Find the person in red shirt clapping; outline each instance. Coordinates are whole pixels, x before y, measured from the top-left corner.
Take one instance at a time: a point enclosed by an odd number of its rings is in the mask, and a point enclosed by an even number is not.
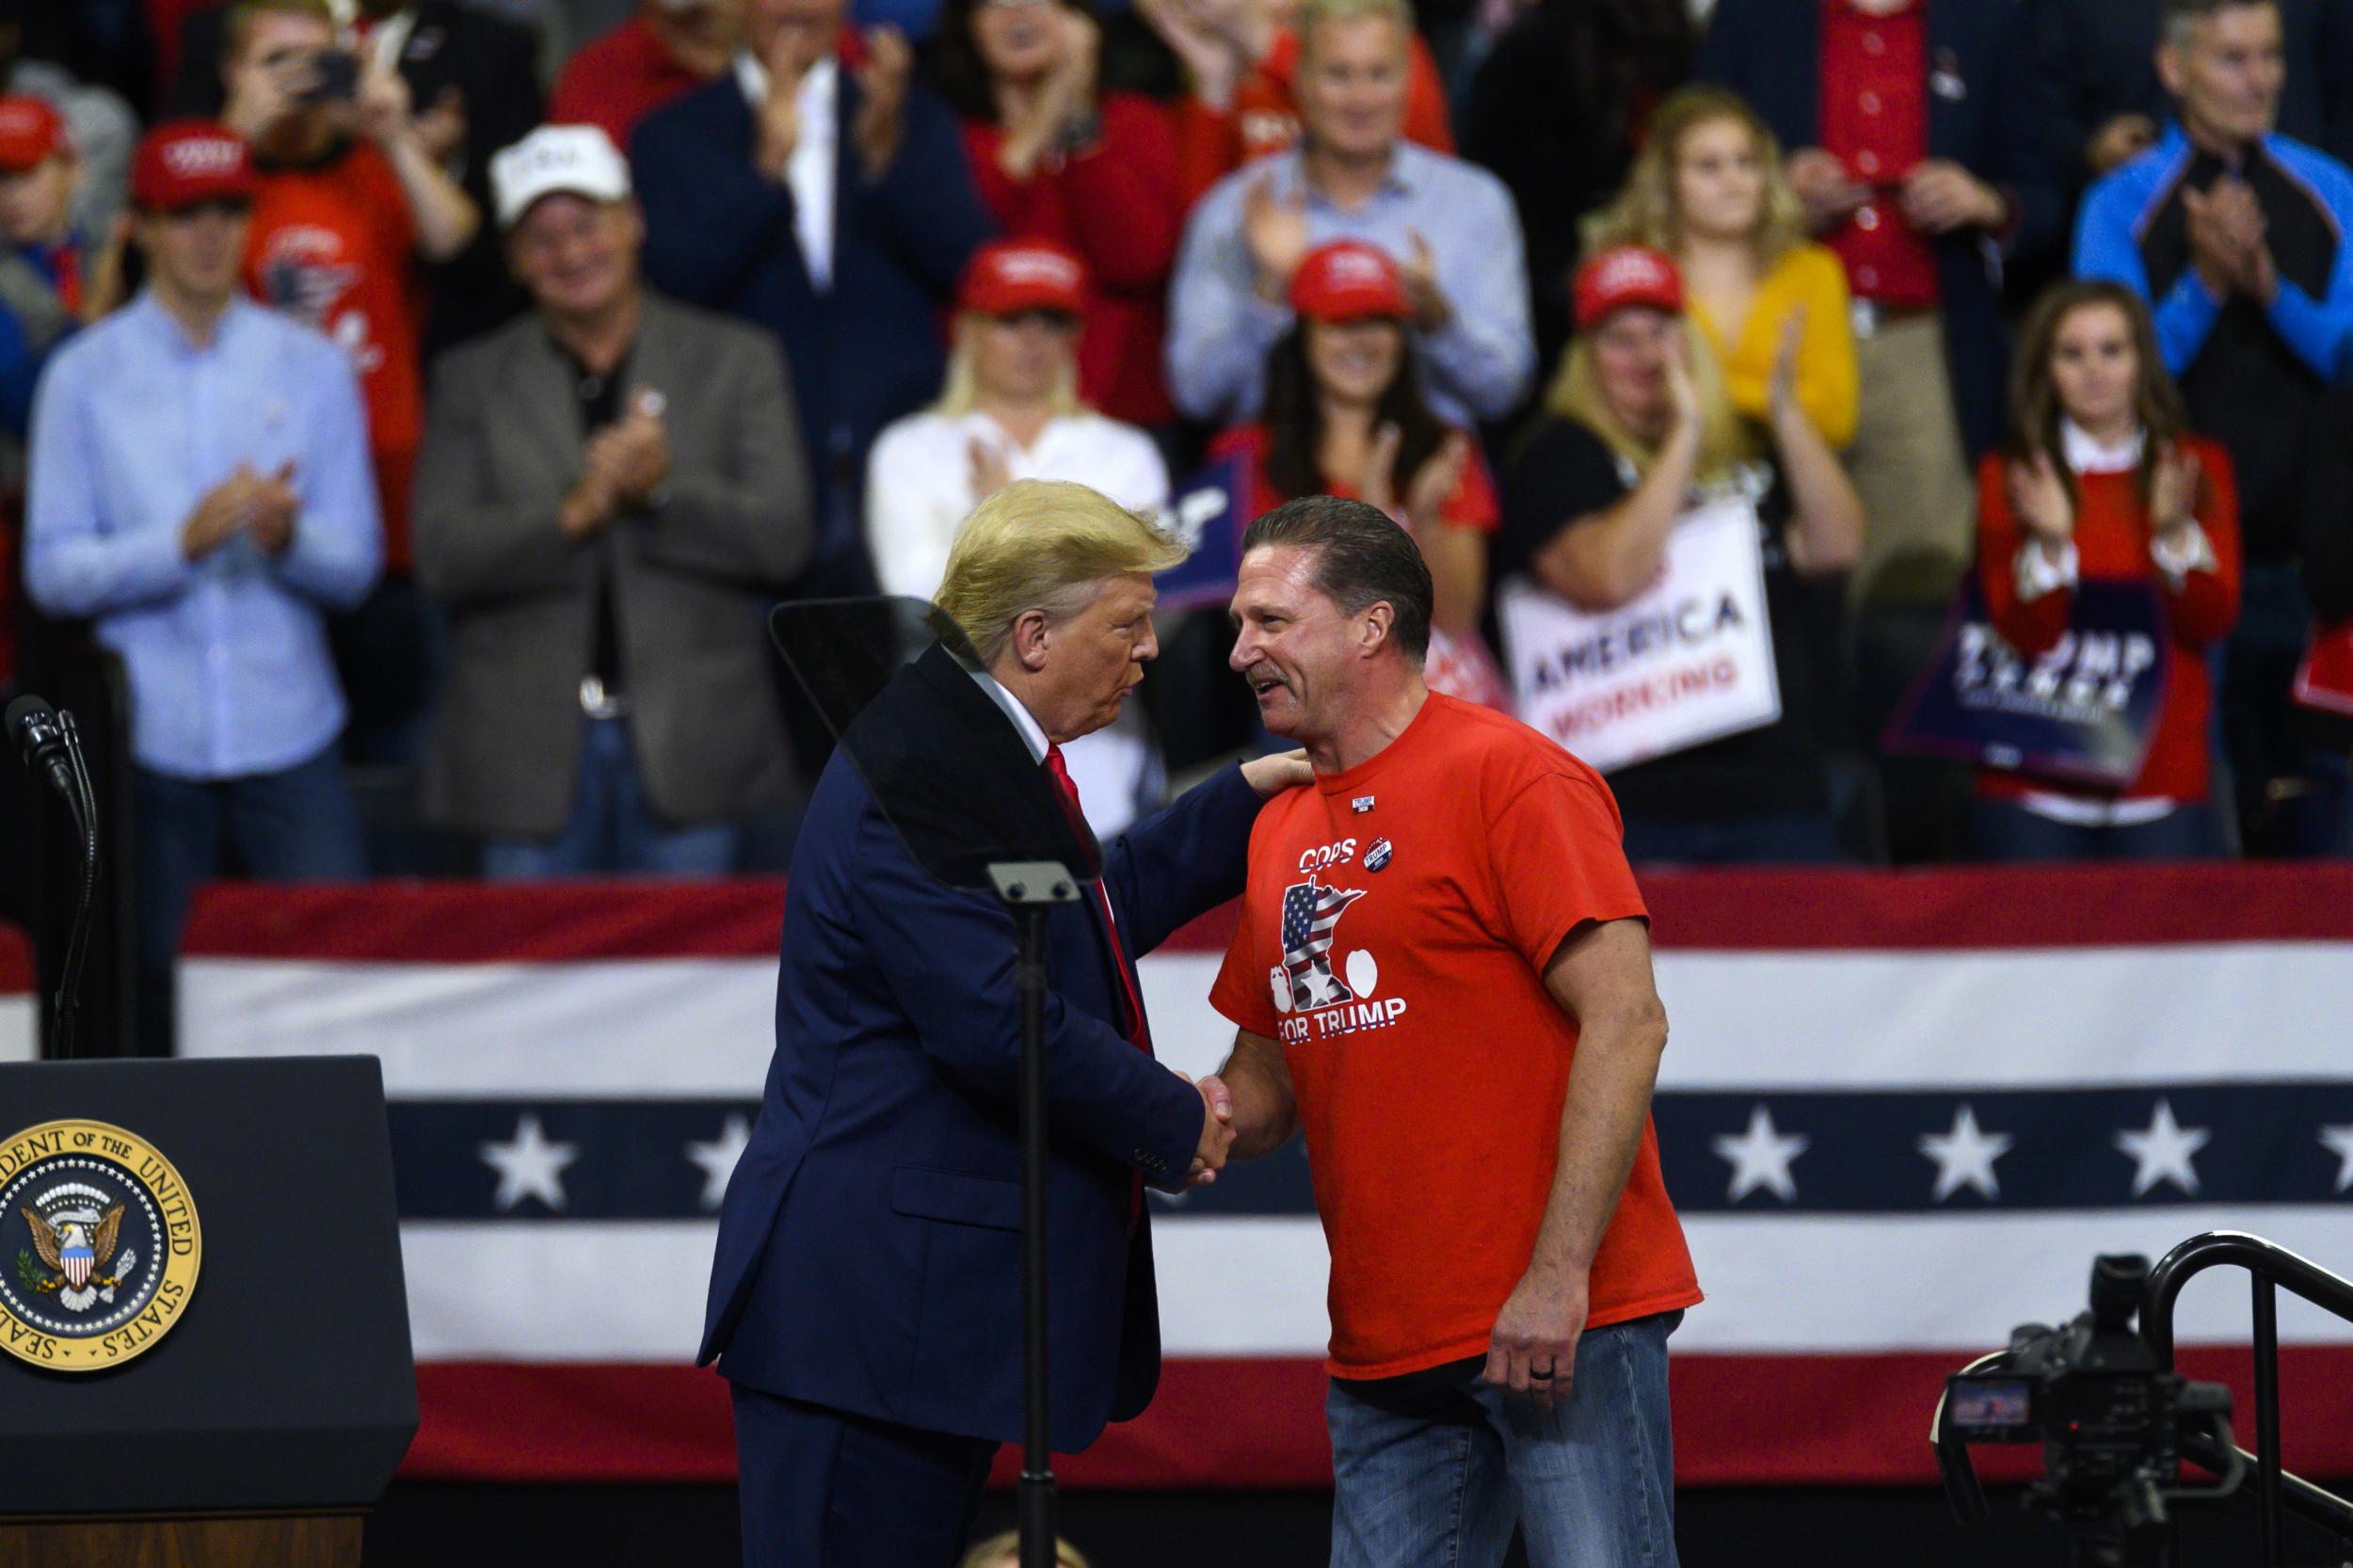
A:
[[[936,86],[958,112],[977,189],[1009,238],[1059,244],[1082,257],[1091,279],[1080,358],[1080,396],[1112,418],[1147,426],[1167,424],[1174,416],[1160,370],[1166,292],[1183,219],[1175,128],[1167,109],[1141,93],[1101,90],[1098,78],[1100,30],[1083,6],[1061,0],[947,0],[933,64]]]
[[[2038,781],[2013,774],[1981,771],[1972,814],[1972,845],[1981,857],[2007,861],[2191,858],[2208,850],[2212,690],[2206,654],[2236,620],[2241,569],[2236,494],[2229,457],[2217,443],[2188,432],[2182,398],[2164,369],[2146,306],[2130,289],[2106,281],[2057,284],[2040,299],[2023,332],[2012,393],[2013,433],[2007,448],[1985,457],[1978,472],[1979,569],[1995,630],[2028,661],[2052,649],[2068,631],[2078,584],[2090,579],[2153,584],[2160,593],[2170,647],[2163,702],[2139,776],[2121,791]]]

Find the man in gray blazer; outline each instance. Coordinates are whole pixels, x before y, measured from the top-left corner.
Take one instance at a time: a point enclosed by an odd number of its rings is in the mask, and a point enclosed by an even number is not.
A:
[[[503,877],[721,873],[732,868],[737,820],[789,792],[792,769],[768,673],[762,610],[807,560],[811,535],[807,471],[781,360],[771,335],[648,292],[637,265],[645,231],[622,157],[600,128],[545,126],[493,159],[492,184],[509,260],[536,309],[496,334],[445,355],[434,377],[414,496],[414,546],[419,578],[452,611],[450,673],[424,785],[428,817],[483,839],[485,872]]]

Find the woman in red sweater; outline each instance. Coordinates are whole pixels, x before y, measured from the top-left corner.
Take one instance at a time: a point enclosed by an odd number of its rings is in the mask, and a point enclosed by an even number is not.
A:
[[[1080,394],[1086,402],[1114,419],[1147,426],[1168,424],[1174,414],[1161,376],[1166,291],[1183,220],[1176,137],[1169,111],[1143,94],[1098,89],[1099,29],[1080,5],[1061,0],[946,0],[932,65],[936,83],[962,117],[967,149],[979,191],[1010,239],[1050,241],[1080,255],[1093,280],[1080,357]]]
[[[2020,861],[2187,858],[2208,853],[2212,690],[2206,652],[2229,632],[2238,611],[2240,560],[2236,497],[2228,457],[2216,443],[2187,433],[2182,397],[2164,372],[2149,314],[2137,295],[2110,281],[2057,284],[2038,303],[2024,330],[2013,386],[2014,432],[2009,450],[1986,456],[1979,472],[1979,568],[1994,628],[2026,660],[2049,651],[2067,631],[2078,583],[2089,579],[2153,584],[2160,596],[2169,647],[2163,703],[2139,776],[2121,791],[2041,781],[1981,769],[1972,817],[1973,841],[1981,858]]]
[[[1264,408],[1259,421],[1225,430],[1209,449],[1212,459],[1241,456],[1251,477],[1243,518],[1256,517],[1289,500],[1317,492],[1365,500],[1391,515],[1414,535],[1433,576],[1432,639],[1423,673],[1433,690],[1509,712],[1510,694],[1478,628],[1485,600],[1487,539],[1501,519],[1498,498],[1472,435],[1443,424],[1424,401],[1404,330],[1411,312],[1396,261],[1371,245],[1341,240],[1310,251],[1293,275],[1289,298],[1299,323],[1270,351]]]

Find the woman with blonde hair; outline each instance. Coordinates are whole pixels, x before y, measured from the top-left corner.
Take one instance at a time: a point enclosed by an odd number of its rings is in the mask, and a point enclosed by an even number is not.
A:
[[[1168,472],[1157,447],[1142,430],[1095,412],[1080,400],[1077,351],[1084,327],[1089,287],[1086,267],[1073,252],[1042,241],[1008,241],[983,247],[961,277],[953,346],[942,395],[932,408],[891,424],[875,441],[868,464],[865,527],[878,580],[885,593],[928,599],[938,586],[957,527],[979,503],[1016,478],[1061,479],[1086,484],[1130,510],[1156,511],[1168,502]]]
[[[1708,337],[1733,408],[1751,424],[1752,449],[1761,451],[1771,418],[1771,386],[1785,336],[1794,319],[1800,324],[1793,369],[1795,400],[1831,446],[1842,449],[1855,435],[1858,375],[1845,273],[1835,254],[1810,241],[1802,209],[1783,172],[1781,150],[1770,131],[1740,97],[1718,87],[1696,86],[1679,89],[1659,104],[1618,200],[1588,223],[1589,251],[1633,244],[1671,255],[1683,278],[1690,316]]]
[[[954,344],[940,402],[887,427],[872,448],[868,469],[866,529],[878,581],[885,593],[930,600],[940,587],[959,529],[979,504],[1020,479],[1062,480],[1085,485],[1129,511],[1155,515],[1167,505],[1170,490],[1165,462],[1149,435],[1088,408],[1080,399],[1078,352],[1088,294],[1087,271],[1076,254],[1037,240],[984,246],[969,262],[961,282]],[[1160,749],[1142,712],[1131,708],[1118,722],[1067,747],[1067,760],[1095,831],[1108,840],[1157,802],[1166,790]]]
[[[1590,618],[1623,610],[1670,578],[1670,537],[1702,508],[1736,507],[1753,520],[1752,578],[1760,574],[1778,710],[1757,723],[1609,768],[1630,857],[1662,862],[1802,862],[1837,858],[1823,759],[1838,620],[1835,575],[1852,565],[1862,542],[1862,507],[1835,456],[1795,397],[1798,324],[1786,324],[1769,387],[1769,449],[1752,458],[1704,332],[1692,326],[1676,267],[1663,253],[1629,246],[1602,252],[1579,271],[1573,293],[1578,336],[1509,474],[1494,568],[1508,595],[1533,595],[1538,624],[1559,625],[1547,603]],[[1522,717],[1545,728],[1539,707],[1561,699],[1557,680],[1550,692],[1521,682]],[[1531,617],[1507,608],[1502,628],[1515,673],[1529,649],[1510,644]]]

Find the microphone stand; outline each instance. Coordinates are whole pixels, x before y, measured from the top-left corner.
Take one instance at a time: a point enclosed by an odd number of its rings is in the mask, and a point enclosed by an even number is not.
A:
[[[71,765],[73,792],[69,801],[75,823],[82,856],[77,896],[55,1001],[53,1020],[53,1056],[72,1060],[77,1050],[80,999],[88,947],[100,863],[99,812],[76,724],[70,711],[56,714]]]
[[[987,872],[1016,925],[1017,952],[1014,974],[1020,1006],[1022,1073],[1019,1115],[1022,1160],[1022,1256],[1024,1354],[1024,1446],[1017,1493],[1018,1568],[1053,1568],[1057,1554],[1055,1480],[1050,1467],[1047,1223],[1047,1111],[1044,1006],[1047,980],[1045,932],[1048,906],[1080,899],[1075,880],[1065,866],[1053,861],[991,862]]]

